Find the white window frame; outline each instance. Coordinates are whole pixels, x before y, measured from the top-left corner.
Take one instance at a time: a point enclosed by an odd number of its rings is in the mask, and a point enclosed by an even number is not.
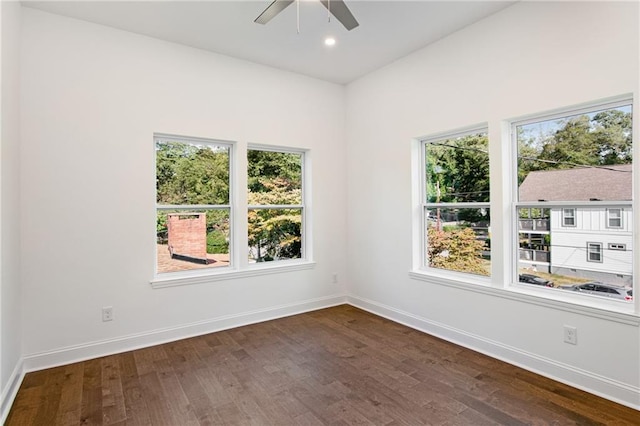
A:
[[[157,274],[157,256],[154,250],[154,274],[150,282],[152,288],[156,289],[186,285],[205,284],[233,279],[304,270],[316,268],[313,257],[312,242],[311,169],[312,153],[309,149],[256,144],[205,138],[155,133],[153,139],[154,177],[155,175],[155,145],[157,139],[165,139],[187,143],[225,145],[230,147],[229,207],[230,211],[230,263],[229,267],[207,268]],[[247,149],[269,150],[280,152],[304,153],[302,167],[302,201],[303,213],[301,230],[302,246],[302,258],[272,262],[249,264],[248,260],[247,185]],[[155,206],[153,222],[154,228],[154,249],[156,236],[155,228],[158,205]]]
[[[574,208],[563,208],[562,211],[562,226],[565,227],[576,227],[577,225],[576,213],[576,209]],[[566,223],[567,219],[571,219],[573,222],[572,224],[568,224]],[[568,211],[572,211],[572,215],[567,215],[566,212]]]
[[[606,211],[606,228],[613,229],[622,229],[623,227],[623,215],[624,210],[625,209],[617,207],[619,208],[607,208]],[[612,217],[611,212],[613,211],[618,211],[619,216],[617,217]],[[619,225],[611,225],[611,220],[619,220]]]
[[[603,250],[603,244],[599,242],[587,242],[586,257],[587,262],[596,263],[603,263],[604,259]],[[591,257],[592,254],[598,254],[598,260],[593,260]],[[594,252],[593,247],[598,247]]]
[[[428,247],[427,236],[427,221],[429,209],[453,209],[457,208],[474,209],[486,209],[491,211],[491,202],[459,202],[453,203],[449,202],[431,203],[427,201],[427,190],[426,186],[427,178],[426,150],[429,143],[462,137],[475,134],[486,134],[489,139],[488,125],[485,123],[477,125],[471,126],[448,132],[437,133],[427,137],[421,138],[417,141],[419,145],[419,179],[420,183],[419,188],[420,193],[419,198],[420,202],[419,225],[420,232],[419,249],[420,256],[418,260],[414,259],[414,268],[419,270],[436,276],[440,276],[451,279],[468,279],[469,277],[475,281],[485,284],[489,284],[491,280],[491,276],[486,276],[465,272],[436,268],[429,266],[427,256]]]
[[[248,215],[249,210],[264,209],[286,209],[301,210],[301,257],[298,259],[287,259],[270,262],[252,263],[248,266],[254,268],[266,265],[285,265],[308,260],[308,254],[310,250],[308,242],[309,238],[308,235],[310,228],[307,224],[309,215],[307,206],[309,198],[307,194],[309,190],[307,183],[309,179],[307,172],[309,169],[308,160],[309,150],[280,147],[271,145],[249,144],[247,148],[247,153],[249,150],[295,154],[301,156],[301,203],[293,205],[247,205],[246,212]],[[248,244],[244,244],[247,246],[247,256],[245,256],[248,262]],[[248,241],[248,233],[245,236]],[[247,191],[246,184],[244,190]]]

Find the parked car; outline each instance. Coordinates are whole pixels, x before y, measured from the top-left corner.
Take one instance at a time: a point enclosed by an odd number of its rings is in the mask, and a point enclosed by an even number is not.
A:
[[[525,283],[539,285],[549,287],[554,287],[554,283],[551,281],[532,274],[520,274],[519,277],[519,281]]]
[[[633,300],[633,295],[631,287],[616,286],[599,282],[590,282],[588,283],[558,286],[561,289],[575,291],[583,293],[592,294],[600,296],[630,301]]]

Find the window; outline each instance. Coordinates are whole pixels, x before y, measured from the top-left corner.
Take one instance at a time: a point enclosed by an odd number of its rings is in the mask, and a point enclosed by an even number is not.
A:
[[[489,276],[490,272],[490,237],[489,170],[488,140],[486,129],[471,130],[422,140],[423,177],[422,208],[424,267]]]
[[[607,211],[607,228],[622,228],[622,208],[608,208]]]
[[[274,268],[280,271],[289,271],[313,268],[307,224],[311,214],[305,202],[309,182],[305,175],[309,158],[308,151],[228,142],[206,139],[156,134],[154,138],[156,162],[156,260],[155,275],[151,284],[155,288],[206,282],[259,273]],[[236,175],[247,182],[246,191],[238,192],[234,185]],[[246,169],[238,170],[235,161],[246,165]]]
[[[475,128],[418,139],[412,144],[412,199],[415,207],[413,211],[412,266],[410,277],[430,283],[503,296],[518,293],[525,301],[540,297],[557,301],[559,306],[570,304],[582,305],[585,309],[602,308],[611,311],[638,312],[632,303],[634,259],[633,209],[632,100],[627,96],[613,100],[541,114],[509,122],[511,146],[500,140],[489,143],[487,134],[503,135],[504,122],[496,121],[496,129]],[[592,283],[599,283],[625,297],[604,297],[609,292],[592,292],[578,291]],[[495,172],[497,198],[490,201],[489,168],[490,161]],[[491,263],[491,246],[512,261]],[[498,224],[493,233],[490,223],[490,206],[494,206],[493,218]],[[497,273],[490,279],[482,279],[492,271]]]
[[[516,165],[514,214],[518,221],[529,211],[548,211],[549,226],[523,231],[521,225],[518,230],[515,276],[535,270],[536,275],[544,279],[553,279],[554,285],[564,289],[584,283],[596,281],[609,285],[632,286],[632,247],[627,252],[625,244],[609,244],[608,249],[619,251],[614,254],[603,250],[603,244],[593,241],[614,239],[632,241],[632,229],[622,229],[623,211],[632,209],[632,111],[630,99],[533,118],[512,123],[512,133],[516,150]],[[538,259],[531,260],[531,255],[523,256],[523,252],[532,252],[531,241],[543,241],[533,250]]]
[[[624,251],[626,250],[626,245],[624,244],[609,243],[608,246],[608,248],[609,250]]]
[[[230,234],[231,224],[230,185],[231,145],[219,142],[201,139],[155,136],[156,164],[156,209],[157,261],[156,270],[158,274],[207,268],[225,267],[230,265]]]
[[[304,210],[303,177],[304,152],[283,152],[254,148],[247,151],[248,167],[248,250],[250,263],[304,258],[303,249]]]
[[[597,262],[602,263],[603,260],[602,255],[602,243],[587,243],[587,262]]]
[[[576,210],[573,208],[564,208],[563,210],[562,208],[563,219],[562,217],[563,223],[562,221],[563,226],[568,227],[575,227],[576,225],[576,221],[575,214]]]

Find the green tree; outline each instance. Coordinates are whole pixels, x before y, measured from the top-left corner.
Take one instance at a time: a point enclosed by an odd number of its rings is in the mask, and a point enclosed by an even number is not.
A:
[[[279,181],[279,185],[291,190],[301,190],[302,178],[301,155],[296,153],[290,153],[254,150],[248,150],[247,154],[248,166],[248,188],[251,193],[260,192],[271,191],[263,184],[277,178]]]
[[[158,142],[156,146],[156,173],[157,203],[167,205],[225,205],[229,204],[229,149],[225,147],[219,147],[207,145],[196,145],[179,142]],[[229,212],[226,208],[221,210],[206,210],[207,248],[207,253],[228,253]],[[157,215],[157,229],[158,241],[162,243],[166,242],[167,228],[167,210],[160,210]]]
[[[486,134],[472,134],[461,137],[427,144],[426,149],[427,183],[427,198],[429,202],[487,202],[490,198],[488,139]],[[488,212],[482,212],[478,209],[465,209],[458,212],[458,219],[470,222],[489,221]]]
[[[531,171],[542,170],[568,169],[583,166],[601,166],[619,164],[628,164],[632,162],[632,119],[631,112],[626,112],[620,109],[609,109],[594,114],[569,117],[562,121],[558,122],[559,128],[550,135],[538,135],[526,138],[522,128],[518,128],[518,179],[520,184]]]
[[[158,204],[175,204],[190,205],[197,204],[224,205],[229,203],[229,149],[225,147],[199,146],[178,142],[163,142],[156,144],[156,170],[157,200]]]
[[[598,148],[595,137],[592,131],[591,121],[588,115],[583,115],[575,117],[569,118],[561,129],[557,130],[552,139],[542,147],[542,150],[538,158],[542,160],[548,160],[538,167],[546,169],[563,169],[574,168],[576,164],[581,165],[595,165],[599,164]]]
[[[617,164],[627,164],[632,162],[632,120],[631,113],[625,113],[622,111],[613,109],[600,112],[593,117],[593,122],[595,130],[593,132],[595,142],[598,147],[598,155],[600,163],[604,165]]]
[[[299,258],[301,254],[301,230],[302,218],[300,209],[292,209],[269,208],[265,209],[250,209],[248,213],[248,246],[256,248],[256,261],[267,261],[286,258]],[[298,204],[301,197],[300,189],[291,190],[285,179],[275,178],[273,179],[262,179],[260,184],[266,191],[248,193],[248,201],[249,205],[284,205]]]
[[[297,205],[302,203],[302,154],[253,150],[248,150],[248,204],[253,206],[270,205]],[[253,257],[258,261],[266,261],[301,257],[302,240],[301,236],[302,216],[300,209],[273,208],[261,208],[259,209],[250,209],[248,213],[248,242]]]
[[[489,201],[489,169],[488,140],[486,134],[474,134],[458,138],[427,144],[426,160],[427,166],[427,198],[429,202],[476,202]],[[439,197],[437,189],[438,185],[440,189]]]

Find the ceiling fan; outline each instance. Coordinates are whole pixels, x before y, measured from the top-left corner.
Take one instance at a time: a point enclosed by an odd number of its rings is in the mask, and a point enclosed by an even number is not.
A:
[[[351,12],[342,0],[319,0],[338,21],[349,31],[357,27],[359,24]],[[255,20],[256,23],[265,24],[281,12],[292,3],[297,0],[274,0]]]

